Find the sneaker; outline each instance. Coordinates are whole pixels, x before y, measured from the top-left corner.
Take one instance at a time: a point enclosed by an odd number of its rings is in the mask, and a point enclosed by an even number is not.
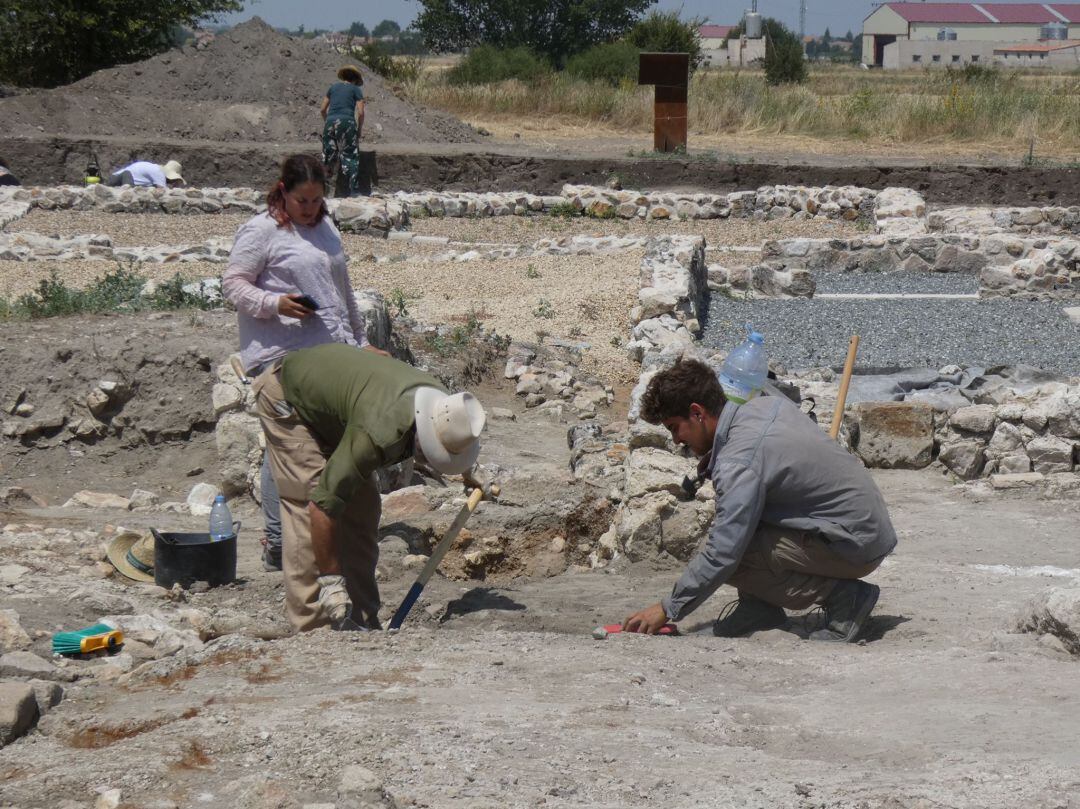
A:
[[[854,642],[857,638],[878,600],[880,593],[880,587],[855,579],[839,581],[823,605],[825,613],[826,627],[810,634],[810,639],[837,642]]]
[[[282,571],[282,550],[280,546],[265,544],[263,550],[261,559],[264,570],[271,572],[278,571]]]
[[[779,607],[747,594],[741,594],[739,599],[726,605],[714,623],[713,632],[714,636],[731,638],[747,636],[755,632],[778,628],[786,625],[787,619],[785,611]]]

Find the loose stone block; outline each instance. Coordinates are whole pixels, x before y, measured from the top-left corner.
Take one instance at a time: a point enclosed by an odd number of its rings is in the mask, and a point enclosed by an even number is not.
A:
[[[933,409],[927,405],[896,402],[866,402],[858,404],[859,424],[859,438],[857,453],[869,467],[919,469],[929,465],[932,460],[934,439]]]

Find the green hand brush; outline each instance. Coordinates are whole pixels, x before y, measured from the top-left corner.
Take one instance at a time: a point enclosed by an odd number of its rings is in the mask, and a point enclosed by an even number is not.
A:
[[[64,655],[72,655],[88,653],[100,650],[114,651],[123,645],[123,633],[104,623],[100,623],[86,628],[74,631],[56,633],[52,640],[52,649],[54,653]]]

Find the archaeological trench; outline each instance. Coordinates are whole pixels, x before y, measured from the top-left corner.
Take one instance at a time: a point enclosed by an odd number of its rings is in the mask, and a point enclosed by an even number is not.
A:
[[[1080,471],[1080,207],[933,206],[908,188],[772,186],[721,194],[628,190],[566,184],[559,194],[430,192],[327,201],[346,243],[371,342],[487,398],[489,433],[481,460],[503,487],[503,498],[482,504],[399,637],[358,641],[290,636],[282,617],[280,582],[257,566],[260,433],[250,390],[228,367],[236,326],[218,291],[235,225],[262,208],[263,192],[246,188],[134,189],[47,187],[0,189],[0,264],[4,296],[13,301],[55,271],[88,280],[118,266],[137,266],[151,289],[179,272],[209,309],[5,322],[0,361],[0,509],[0,806],[533,806],[710,805],[710,794],[743,806],[1078,806],[1076,761],[1056,763],[1029,750],[993,750],[976,765],[977,739],[935,776],[890,768],[877,788],[836,777],[814,779],[795,764],[809,755],[794,735],[784,743],[764,707],[702,709],[714,725],[674,735],[718,739],[749,767],[756,749],[792,782],[687,779],[623,781],[606,766],[623,755],[580,727],[557,737],[580,753],[547,771],[534,762],[559,759],[555,731],[521,702],[523,743],[476,691],[449,714],[432,708],[427,654],[483,692],[499,689],[497,680],[469,680],[478,669],[510,675],[517,655],[538,673],[562,645],[652,692],[650,707],[680,717],[685,708],[649,684],[667,651],[590,638],[590,626],[623,618],[589,599],[620,578],[628,605],[662,595],[641,582],[670,582],[701,542],[714,509],[709,484],[690,498],[679,487],[694,462],[675,449],[667,433],[638,419],[638,401],[651,376],[686,354],[718,366],[750,322],[765,334],[777,388],[828,429],[850,335],[862,338],[839,439],[875,474],[965,510],[1013,509],[1062,521],[1060,559],[1016,594],[1020,574],[985,573],[1025,606],[972,620],[997,646],[973,646],[1050,680],[1075,678],[1080,603],[1075,556]],[[105,560],[104,546],[120,532],[162,527],[199,531],[219,490],[242,519],[240,579],[228,587],[171,591],[122,579]],[[465,498],[461,481],[432,481],[397,468],[384,474],[380,575],[388,615]],[[769,678],[807,652],[751,639],[710,649],[708,637],[679,639],[679,671],[714,655],[757,662]],[[103,620],[128,639],[119,654],[77,660],[51,655],[51,634]],[[866,650],[920,642],[899,617],[872,630]],[[329,674],[321,702],[296,696],[350,655],[362,669],[348,683]],[[328,719],[343,709],[381,718],[384,728],[346,731]],[[421,724],[402,724],[409,711],[431,710],[444,750],[426,748]],[[620,698],[607,719],[586,725],[632,731],[634,698]],[[303,731],[305,716],[331,738],[332,767]],[[828,748],[854,772],[869,766],[851,745]],[[1025,760],[1015,785],[990,777],[1007,760]],[[565,693],[579,709],[608,698],[600,684],[593,694]],[[499,765],[489,769],[454,751],[465,743]],[[468,718],[473,700],[494,724],[483,731]],[[259,698],[282,722],[259,725]],[[900,662],[880,676],[908,679]],[[971,776],[968,788],[943,786]]]

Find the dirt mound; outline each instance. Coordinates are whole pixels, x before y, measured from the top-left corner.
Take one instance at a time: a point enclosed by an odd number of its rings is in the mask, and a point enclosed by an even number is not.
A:
[[[69,86],[0,99],[0,115],[9,134],[18,136],[69,135],[104,137],[131,136],[220,141],[285,142],[317,141],[323,125],[317,109],[344,57],[316,40],[293,39],[273,30],[258,17],[218,36],[207,48],[178,48],[139,63],[103,70]],[[368,103],[363,140],[367,143],[434,143],[474,141],[477,134],[467,125],[449,115],[409,103],[394,94],[384,78],[366,69],[364,90]]]

